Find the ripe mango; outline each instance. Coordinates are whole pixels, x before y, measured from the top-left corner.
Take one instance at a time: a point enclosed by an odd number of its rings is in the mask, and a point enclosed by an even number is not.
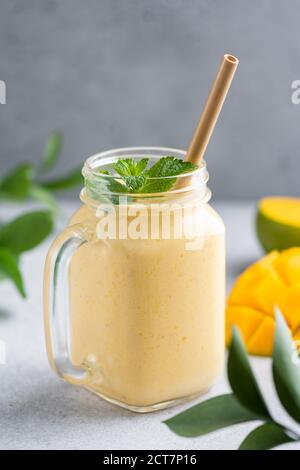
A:
[[[300,199],[298,198],[273,196],[261,199],[258,205],[256,220],[256,229],[258,238],[262,246],[267,253],[273,250],[282,250],[296,246],[300,246]]]
[[[227,299],[226,316],[226,344],[230,345],[232,324],[239,327],[245,342],[249,354],[267,356],[272,354],[275,325],[274,314],[275,305],[279,307],[287,322],[295,341],[300,339],[300,247],[295,247],[281,252],[273,251],[248,267],[237,279]]]

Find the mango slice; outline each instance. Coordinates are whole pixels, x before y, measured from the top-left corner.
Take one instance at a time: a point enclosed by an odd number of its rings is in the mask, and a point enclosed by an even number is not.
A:
[[[226,345],[230,344],[233,324],[239,328],[246,344],[247,350],[250,354],[267,356],[272,354],[275,325],[274,315],[275,305],[280,308],[295,339],[300,340],[300,247],[291,249],[281,252],[273,251],[246,269],[237,279],[228,297],[226,312]]]
[[[226,344],[230,344],[232,333],[232,326],[237,325],[240,329],[245,343],[247,343],[251,337],[255,332],[263,320],[265,316],[260,312],[254,309],[248,307],[230,306],[227,308],[226,323]]]
[[[297,247],[283,251],[274,261],[274,265],[275,269],[279,272],[283,280],[289,285],[300,283],[300,249]]]
[[[255,332],[249,340],[247,345],[249,354],[267,356],[271,356],[273,349],[273,341],[275,329],[275,324],[274,319],[269,317],[265,317]]]
[[[258,205],[256,220],[256,225],[257,235],[260,242],[265,251],[269,252],[273,250],[283,250],[295,246],[300,246],[300,198],[282,197],[276,197],[274,196],[261,199]]]
[[[284,315],[287,322],[289,326],[293,333],[297,331],[300,327],[300,284],[297,284],[287,289],[285,293],[281,297],[278,302],[278,305],[281,311],[285,312]]]
[[[274,262],[279,255],[276,251],[262,258],[259,262],[252,265],[241,274],[236,281],[229,296],[228,301],[230,305],[244,305],[272,315],[274,310],[273,307],[276,302],[285,291],[285,285],[279,275],[276,271],[274,266]]]

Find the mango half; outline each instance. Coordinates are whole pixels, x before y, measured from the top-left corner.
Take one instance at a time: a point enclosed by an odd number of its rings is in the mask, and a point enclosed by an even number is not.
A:
[[[244,340],[248,353],[255,355],[268,356],[272,354],[275,325],[274,312],[275,306],[278,306],[285,318],[298,347],[300,343],[300,247],[295,247],[281,252],[273,251],[248,267],[237,279],[227,299],[226,316],[226,345],[231,344],[232,326],[235,325],[239,328]]]
[[[268,197],[260,200],[258,207],[256,219],[256,229],[258,238],[262,246],[267,253],[273,250],[283,250],[295,246],[300,246],[300,199],[288,197]]]

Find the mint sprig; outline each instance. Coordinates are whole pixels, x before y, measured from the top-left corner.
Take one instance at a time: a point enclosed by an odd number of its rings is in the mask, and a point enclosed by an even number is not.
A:
[[[106,170],[105,172],[101,171],[101,173],[111,176],[116,176],[117,179],[107,178],[107,182],[106,187],[113,192],[119,193],[153,193],[169,191],[175,184],[178,176],[190,172],[194,171],[199,167],[190,162],[184,161],[171,156],[164,156],[159,159],[152,167],[148,168],[150,158],[143,158],[137,161],[132,158],[120,159],[112,165],[114,174]],[[122,180],[119,183],[118,179]]]
[[[112,166],[117,173],[122,176],[139,176],[143,172],[147,166],[149,161],[149,158],[144,158],[136,162],[131,158],[127,158],[125,159],[119,159],[116,163],[112,164]]]
[[[288,442],[300,441],[300,434],[280,423],[270,413],[251,367],[242,339],[238,330],[234,328],[232,342],[230,347],[227,368],[228,377],[233,393],[215,397],[194,406],[166,421],[165,424],[175,433],[181,436],[190,437],[200,436],[217,430],[226,427],[249,421],[257,421],[264,422],[247,435],[240,445],[239,450],[266,450]],[[278,397],[288,413],[296,422],[300,424],[300,358],[295,359],[296,351],[287,325],[281,313],[276,308],[276,327],[273,356],[273,377]]]

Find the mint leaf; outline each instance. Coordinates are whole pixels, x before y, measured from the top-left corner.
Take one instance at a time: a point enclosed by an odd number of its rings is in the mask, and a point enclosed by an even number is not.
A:
[[[149,158],[144,158],[140,160],[136,163],[136,174],[139,175],[144,171],[148,164],[149,160]]]
[[[86,185],[89,191],[97,196],[101,195],[101,192],[106,193],[107,191],[113,193],[127,193],[128,189],[126,185],[121,183],[117,179],[113,178],[108,170],[102,170],[98,173],[104,177],[99,181],[95,181],[86,180]],[[110,176],[107,178],[104,176]]]
[[[121,176],[139,176],[143,172],[147,165],[149,161],[149,158],[144,158],[136,162],[132,158],[129,158],[125,159],[119,159],[116,163],[112,164],[113,169]]]
[[[147,172],[148,177],[159,177],[178,176],[178,175],[194,171],[199,167],[190,162],[184,161],[171,156],[161,157]]]
[[[133,159],[126,158],[128,159],[120,159],[115,163],[112,164],[113,169],[121,176],[126,176],[135,175],[135,164]]]
[[[18,254],[33,248],[44,240],[52,232],[53,226],[53,217],[49,211],[33,211],[20,216],[8,223],[0,227],[0,249],[4,248],[15,254]]]
[[[109,201],[113,204],[118,205],[120,202],[120,198],[119,193],[121,195],[129,192],[128,187],[117,180],[111,176],[108,170],[102,170],[99,174],[104,176],[99,179],[93,180],[86,179],[85,184],[87,192],[90,197],[95,199],[101,202],[107,203]]]
[[[0,248],[0,269],[1,279],[6,278],[10,279],[14,284],[18,290],[22,297],[26,297],[25,289],[24,288],[22,276],[18,266],[17,261],[14,255],[7,250]]]
[[[124,177],[124,181],[125,181],[127,187],[134,192],[139,192],[144,186],[147,178],[145,176],[141,175],[137,176],[130,176]]]
[[[14,169],[1,181],[0,186],[0,192],[3,196],[8,197],[12,199],[20,200],[24,199],[28,197],[33,177],[33,166],[27,163],[22,163]]]
[[[163,179],[159,178],[155,179],[156,178],[152,179],[148,179],[145,184],[140,190],[139,192],[142,193],[156,193],[169,191],[174,185],[176,182],[177,178],[167,178]]]
[[[149,159],[143,159],[137,162],[130,158],[125,159],[119,159],[116,163],[112,164],[113,169],[119,174],[125,183],[128,192],[138,193],[142,189],[145,184],[147,177],[145,174],[141,174],[146,167],[148,163]]]
[[[107,184],[107,188],[110,192],[115,193],[126,193],[128,192],[128,188],[124,185],[115,179],[110,179]]]
[[[43,172],[47,171],[53,168],[58,160],[59,156],[62,146],[62,136],[60,132],[56,131],[54,131],[48,140],[45,147],[40,171]]]

